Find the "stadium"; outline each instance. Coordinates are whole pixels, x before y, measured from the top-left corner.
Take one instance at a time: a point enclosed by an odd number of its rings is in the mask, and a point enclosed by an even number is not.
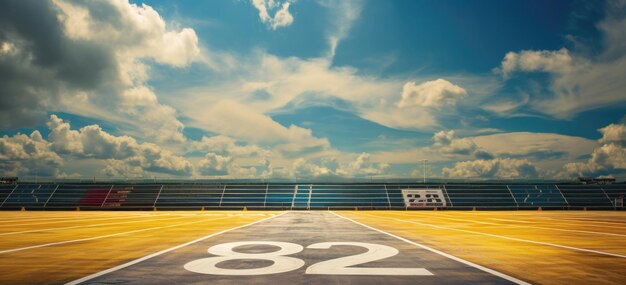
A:
[[[2,284],[102,284],[119,283],[142,284],[180,283],[241,284],[245,283],[334,284],[354,283],[391,284],[468,284],[569,284],[592,280],[599,284],[620,284],[624,277],[626,211],[622,211],[626,184],[466,183],[429,184],[392,182],[331,183],[193,182],[159,182],[105,183],[70,182],[4,184],[0,189],[2,224]]]
[[[0,0],[0,284],[229,284],[355,284],[521,284],[626,284],[626,0],[381,0]]]

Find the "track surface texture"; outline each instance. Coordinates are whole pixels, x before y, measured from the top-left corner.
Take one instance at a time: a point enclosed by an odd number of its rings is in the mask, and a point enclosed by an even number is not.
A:
[[[0,212],[0,284],[320,284],[527,284],[623,284],[626,279],[626,212],[543,211],[489,212],[436,211],[246,212],[207,211],[203,212]]]

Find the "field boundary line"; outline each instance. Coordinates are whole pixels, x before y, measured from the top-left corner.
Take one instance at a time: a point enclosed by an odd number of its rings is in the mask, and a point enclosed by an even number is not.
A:
[[[77,214],[81,212],[73,211],[69,213],[76,214],[74,217],[69,215],[63,216],[41,217],[37,218],[31,217],[26,217],[15,219],[12,218],[0,220],[0,226],[7,224],[19,222],[37,222],[46,221],[67,220],[76,219],[78,218],[92,216],[94,215],[89,214],[84,214],[84,212]],[[100,217],[112,217],[116,215],[109,214],[101,213]],[[33,213],[27,211],[26,213]],[[49,211],[45,213],[50,213]],[[19,213],[23,213],[25,212],[21,212]]]
[[[558,221],[562,223],[566,223],[570,225],[579,225],[584,224],[585,226],[589,226],[601,228],[613,228],[626,229],[623,225],[625,224],[617,221],[613,222],[601,221],[588,219],[574,218],[560,217],[562,218],[548,217],[544,217],[540,216],[536,218],[547,220]]]
[[[429,217],[437,218],[441,218],[456,221],[460,221],[481,224],[518,228],[540,229],[557,231],[572,232],[582,233],[589,234],[604,235],[622,237],[626,237],[626,235],[622,234],[602,232],[569,229],[565,229],[546,227],[541,226],[519,225],[514,225],[506,224],[491,222],[481,221],[463,218],[454,218],[447,215],[439,213],[439,214],[431,216]]]
[[[120,220],[125,219],[129,219],[141,217],[145,217],[143,216],[138,215],[126,216],[121,216],[117,215],[115,216],[107,216],[95,218],[81,219],[75,219],[59,221],[55,221],[44,223],[46,222],[38,223],[33,223],[11,224],[6,224],[0,225],[0,228],[5,227],[29,226],[40,225],[56,224],[63,223],[80,222],[87,221],[113,220],[120,219]],[[169,216],[169,214],[157,214],[160,216]]]
[[[235,230],[243,228],[259,223],[281,216],[289,212],[288,211],[279,214],[250,223],[216,232],[182,244],[166,249],[156,252],[111,268],[89,275],[76,280],[64,284],[67,285],[72,285],[79,284],[86,281],[105,275],[109,273],[114,272],[144,261],[161,255],[196,243],[218,235],[226,233]]]
[[[0,233],[0,237],[1,236],[20,234],[37,232],[48,231],[55,231],[60,230],[71,229],[91,227],[95,227],[113,225],[126,224],[146,222],[152,222],[148,220],[132,220],[134,221],[117,222],[111,223],[95,224],[83,225],[71,226],[55,228],[37,229],[33,230],[28,230],[13,232]],[[185,216],[178,216],[178,217],[156,220],[152,221],[165,221],[170,220],[188,218]],[[158,217],[162,217],[160,216],[144,216],[147,218]]]
[[[161,229],[170,228],[178,226],[193,224],[204,222],[219,220],[225,219],[230,217],[224,217],[211,220],[205,220],[189,222],[171,225],[154,227],[122,232],[111,234],[92,237],[70,240],[55,242],[24,247],[4,250],[0,250],[0,254],[10,253],[20,251],[51,246],[61,245],[66,244],[87,241],[95,240],[112,237],[135,233]]]
[[[356,221],[350,218],[344,216],[333,211],[330,212],[339,217],[347,220],[367,228],[400,240],[418,247],[440,255],[453,260],[475,268],[482,271],[496,276],[520,285],[530,285],[530,283],[521,280],[506,274],[477,264],[441,251],[432,248],[399,236],[370,226]]]
[[[554,247],[558,248],[591,253],[609,256],[622,258],[626,258],[626,255],[611,253],[589,249],[563,245],[545,242],[524,239],[499,235],[467,230],[460,229],[448,227],[437,225],[428,224],[408,219],[390,218],[379,217],[371,215],[368,216],[376,217],[380,219],[385,219],[398,221],[403,222],[407,222],[415,224],[420,225],[447,230],[463,232],[472,234],[481,235],[504,239],[522,242]]]

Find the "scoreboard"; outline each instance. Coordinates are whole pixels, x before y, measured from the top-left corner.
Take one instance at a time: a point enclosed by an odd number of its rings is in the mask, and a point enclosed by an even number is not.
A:
[[[446,200],[443,193],[442,189],[401,189],[404,201],[406,207],[413,208],[425,208],[446,207]]]

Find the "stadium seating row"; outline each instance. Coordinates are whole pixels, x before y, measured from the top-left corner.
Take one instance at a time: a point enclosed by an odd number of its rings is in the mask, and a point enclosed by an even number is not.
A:
[[[123,209],[140,208],[265,208],[297,209],[318,208],[370,208],[381,209],[406,207],[402,189],[434,189],[442,191],[445,201],[446,208],[553,208],[557,209],[578,208],[611,208],[622,207],[623,198],[626,193],[626,184],[600,185],[560,184],[399,184],[390,183],[386,184],[363,183],[359,184],[313,184],[249,183],[159,184],[142,183],[137,184],[34,184],[0,185],[0,209],[29,208],[34,209],[38,208],[61,209],[80,207],[87,208]]]

